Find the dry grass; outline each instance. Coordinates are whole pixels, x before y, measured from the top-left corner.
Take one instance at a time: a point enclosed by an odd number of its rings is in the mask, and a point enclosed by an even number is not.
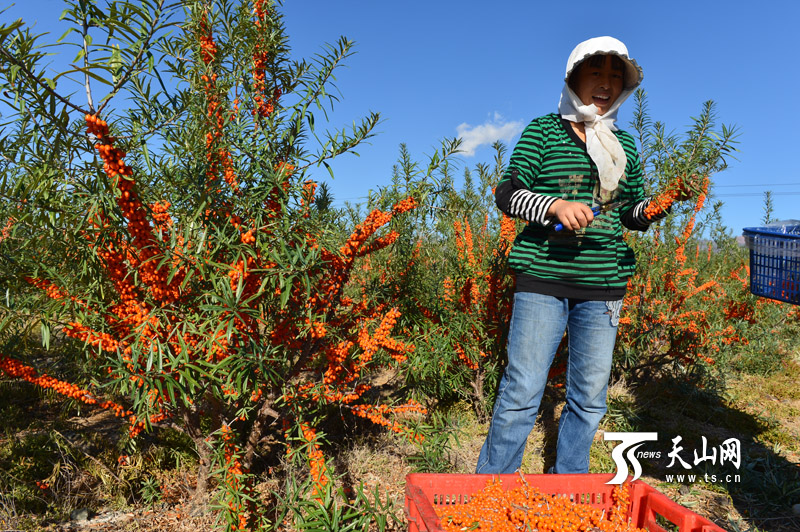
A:
[[[736,405],[745,412],[764,421],[770,428],[759,436],[760,440],[767,444],[777,444],[781,446],[781,453],[795,463],[800,463],[800,384],[800,362],[793,360],[785,365],[782,371],[769,376],[751,375],[740,375],[731,385],[729,391],[730,403]]]
[[[401,514],[405,496],[405,476],[413,470],[406,459],[416,450],[401,438],[386,434],[378,437],[376,441],[357,443],[343,453],[339,461],[345,469],[347,476],[354,485],[362,484],[365,492],[372,493],[377,489],[384,501],[389,501]]]

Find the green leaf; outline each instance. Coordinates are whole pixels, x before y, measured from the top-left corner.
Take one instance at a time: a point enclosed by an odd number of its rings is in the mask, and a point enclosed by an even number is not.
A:
[[[288,298],[290,297],[291,293],[291,285],[288,286],[282,289],[280,296],[280,305],[282,309],[285,308],[288,302]]]
[[[57,41],[59,43],[63,41],[71,32],[75,31],[75,28],[71,27],[65,31]]]
[[[50,338],[50,331],[49,327],[46,323],[42,321],[41,324],[41,330],[42,344],[45,348],[49,350]]]
[[[0,26],[0,43],[2,43],[5,39],[19,28],[25,25],[22,19],[18,19],[8,26],[4,25]]]
[[[93,72],[88,68],[77,67],[73,64],[74,69],[61,73],[54,78],[54,81],[60,77],[74,72],[79,72],[83,73],[87,75],[93,79],[102,83],[109,86],[114,86],[109,81],[99,76]]]
[[[0,323],[0,334],[1,334],[10,326],[12,322],[16,320],[16,315],[15,317],[12,313],[8,313],[3,319]]]
[[[193,377],[193,372],[189,371],[181,371],[179,375],[180,375],[179,379],[179,383],[184,384],[182,383],[186,382],[191,385],[192,388],[198,388],[199,384],[197,380]],[[190,369],[191,365],[187,364],[184,369]]]
[[[120,53],[119,45],[115,45],[112,52],[109,62],[111,69],[113,83],[115,84],[120,80],[123,67],[123,62]]]

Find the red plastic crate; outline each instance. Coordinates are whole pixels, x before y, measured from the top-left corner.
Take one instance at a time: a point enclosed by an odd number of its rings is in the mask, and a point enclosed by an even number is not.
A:
[[[512,489],[518,486],[519,475],[457,474],[437,474],[413,473],[406,477],[405,513],[409,524],[409,532],[438,532],[442,530],[440,522],[434,511],[435,507],[468,502],[470,495],[481,491],[491,478],[499,478],[505,487]],[[641,480],[631,483],[629,516],[633,525],[655,532],[667,532],[657,521],[659,516],[669,522],[661,521],[667,527],[670,523],[678,527],[679,532],[725,532],[722,528],[668,498]],[[611,474],[524,474],[525,480],[545,494],[570,496],[571,500],[609,510],[612,505],[611,493],[615,485],[605,484],[614,476]]]

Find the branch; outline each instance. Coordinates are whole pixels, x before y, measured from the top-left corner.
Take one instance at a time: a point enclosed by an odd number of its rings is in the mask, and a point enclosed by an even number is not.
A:
[[[688,160],[693,161],[700,147],[701,143],[705,140],[707,132],[712,125],[713,121],[713,115],[712,117],[713,108],[711,102],[706,102],[705,109],[698,120],[699,122],[699,128],[696,132],[697,136],[693,144],[689,154]]]
[[[322,76],[317,80],[317,87],[307,99],[308,103],[315,102],[323,94],[324,88],[327,83],[333,77],[333,73],[340,63],[345,59],[351,55],[350,50],[352,46],[352,42],[340,37],[339,44],[339,49],[333,58],[326,64],[325,58],[321,58],[320,62],[324,65],[321,69]]]
[[[327,140],[322,147],[322,152],[314,155],[314,159],[302,166],[298,167],[298,172],[302,172],[312,166],[321,164],[325,161],[331,159],[348,152],[367,139],[372,137],[372,131],[378,123],[380,119],[379,114],[373,112],[368,116],[363,118],[360,126],[354,126],[352,137],[348,137],[344,128],[333,137],[329,132]],[[341,135],[341,143],[337,142]],[[318,142],[319,138],[314,135]]]
[[[33,82],[46,92],[67,106],[80,113],[83,115],[89,114],[88,111],[76,105],[56,92],[46,83],[42,81],[31,72],[23,63],[7,50],[4,46],[0,45],[0,56],[19,67],[19,71],[25,75],[29,80]]]
[[[148,47],[150,41],[155,33],[161,14],[161,8],[165,0],[158,0],[156,15],[151,24],[146,38],[139,48],[137,54],[132,61],[130,66],[113,87],[108,95],[98,109],[96,114],[100,114],[113,97],[129,79],[142,57],[144,52]]]
[[[133,139],[137,137],[142,137],[151,135],[163,129],[167,126],[172,125],[177,119],[181,113],[176,111],[170,118],[163,121],[159,125],[143,131],[137,133],[133,133],[129,135],[117,135],[116,138],[118,140],[128,140]]]
[[[281,414],[272,408],[273,400],[273,393],[269,396],[264,398],[261,406],[259,409],[247,440],[243,460],[243,467],[250,468],[258,445],[262,438],[262,434],[265,427],[268,416],[277,420],[282,418]]]
[[[88,60],[89,52],[87,40],[89,25],[88,19],[86,15],[84,15],[84,19],[82,23],[82,35],[84,68],[85,70],[84,74],[85,80],[85,88],[87,96],[87,102],[92,113],[90,114],[94,114],[94,107],[90,84],[89,67],[90,66]]]

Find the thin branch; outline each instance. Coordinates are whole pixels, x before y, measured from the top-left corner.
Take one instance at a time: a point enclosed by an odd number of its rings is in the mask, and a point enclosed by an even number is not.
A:
[[[72,448],[82,453],[85,457],[89,459],[100,467],[107,472],[119,482],[123,482],[122,481],[119,476],[105,464],[97,458],[88,453],[83,449],[74,443],[68,438],[63,434],[57,430],[51,428],[50,430],[61,438],[66,442],[70,444]]]
[[[67,211],[60,209],[55,208],[47,205],[39,204],[33,204],[29,202],[26,202],[25,205],[29,205],[35,208],[38,208],[44,211],[59,214],[65,214]],[[1,198],[21,204],[24,204],[15,196],[10,196],[4,193],[0,193],[0,198]]]
[[[353,136],[349,138],[345,137],[344,129],[342,133],[343,144],[336,144],[336,138],[328,137],[328,140],[324,146],[325,152],[321,154],[315,154],[315,159],[302,166],[298,167],[298,172],[302,172],[312,166],[317,166],[325,161],[336,157],[351,150],[356,147],[367,139],[372,137],[371,133],[379,121],[379,115],[372,113],[371,115],[363,119],[362,124],[353,131]],[[330,152],[326,147],[330,144]]]
[[[88,60],[89,56],[89,52],[87,39],[89,27],[88,15],[84,15],[84,19],[82,23],[82,34],[84,70],[85,69],[84,75],[85,79],[84,83],[87,96],[87,102],[89,106],[91,114],[95,114],[90,82],[89,69],[89,64]]]
[[[26,106],[26,113],[40,131],[42,129],[41,125],[34,114],[30,111],[30,106]],[[50,149],[55,152],[54,146],[46,134],[42,136]]]
[[[10,62],[19,67],[19,71],[24,74],[27,78],[45,91],[46,93],[51,95],[62,103],[83,115],[89,114],[88,111],[76,105],[53,90],[49,85],[38,78],[26,67],[24,63],[11,54],[4,46],[0,45],[0,55]]]
[[[656,137],[657,142],[660,144],[664,154],[667,158],[673,168],[679,166],[675,158],[674,159],[674,154],[669,147],[666,142],[663,136],[665,132],[662,130]]]
[[[350,50],[352,46],[352,42],[344,39],[340,39],[339,43],[340,49],[326,66],[322,60],[324,66],[320,69],[323,73],[322,77],[317,80],[316,89],[307,101],[310,102],[316,101],[322,94],[325,86],[333,76],[333,72],[338,68],[339,64],[351,55]]]
[[[118,140],[127,140],[132,139],[137,137],[141,137],[148,136],[157,132],[165,127],[174,123],[183,111],[183,110],[174,113],[170,118],[165,120],[156,126],[141,132],[135,133],[128,135],[117,135],[116,138]]]
[[[159,21],[161,17],[161,8],[165,0],[159,0],[156,12],[156,16],[153,20],[146,39],[141,45],[137,53],[126,72],[120,78],[114,86],[107,97],[101,104],[96,113],[100,114],[113,97],[129,79],[133,72],[137,67],[144,53],[148,48],[150,41],[154,35]]]
[[[27,114],[36,125],[41,129],[41,125],[37,121],[35,117],[31,112],[29,108],[31,107],[30,102],[39,103],[37,99],[27,96],[16,91],[13,92],[18,99],[25,101],[28,105]],[[71,129],[67,129],[60,132],[62,135],[73,137],[81,141],[85,141],[87,137],[83,133],[75,131]],[[55,115],[52,115],[42,112],[41,115],[52,120],[55,121],[56,119]],[[17,164],[17,162],[9,158],[4,154],[1,157],[11,163]],[[50,94],[63,101],[55,92],[50,91]],[[49,146],[53,148],[52,144],[46,139]],[[86,114],[85,111],[78,109],[79,112]],[[42,105],[40,105],[38,109],[42,110]],[[68,171],[62,167],[63,171],[66,172]]]
[[[689,154],[688,160],[693,161],[699,149],[701,144],[706,138],[707,131],[713,126],[712,108],[709,102],[707,103],[700,120],[701,127],[697,132],[697,136],[695,141]]]

